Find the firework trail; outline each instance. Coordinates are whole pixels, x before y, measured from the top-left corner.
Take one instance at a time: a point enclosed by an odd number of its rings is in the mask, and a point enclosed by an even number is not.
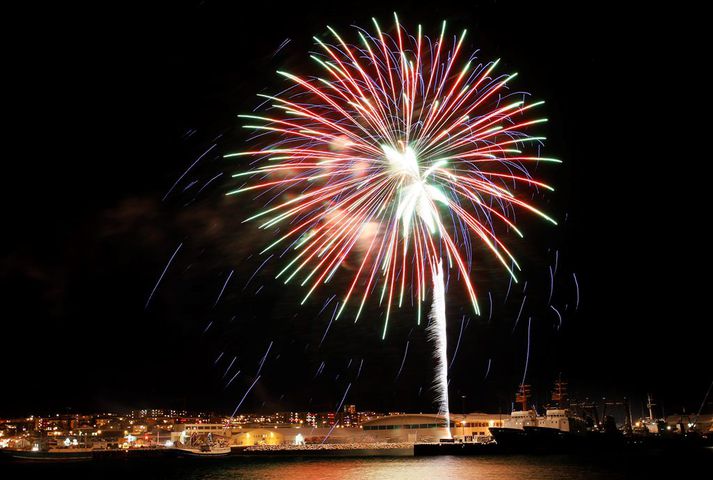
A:
[[[148,307],[163,278],[168,270],[176,255],[181,248],[183,244],[181,242],[171,256],[164,268],[158,279],[147,300],[145,304],[145,309],[148,309]]]
[[[573,276],[574,282],[576,289],[576,299],[575,310],[578,309],[580,300],[580,295],[579,284],[575,273],[573,271],[572,276]]]
[[[559,251],[557,250],[556,249],[555,254],[554,273],[556,274],[558,268],[559,258]]]
[[[357,373],[355,378],[359,378],[359,377],[361,373],[364,361],[363,357],[360,361],[360,362]]]
[[[255,276],[265,265],[273,256],[274,255],[269,255],[255,271],[248,280],[243,288],[243,292],[245,290]]]
[[[453,353],[450,364],[448,368],[452,368],[458,353],[461,342],[461,340],[466,322],[465,321],[465,316],[461,317],[461,322],[459,334],[457,341],[456,346]]]
[[[513,334],[517,327],[527,298],[527,296],[524,296],[517,316],[513,327],[512,332]]]
[[[194,180],[192,181],[182,189],[182,193],[184,193],[186,192],[192,187],[198,183],[198,180]]]
[[[278,47],[274,52],[273,55],[273,57],[277,55],[291,40],[290,38],[286,38]]]
[[[335,413],[339,412],[345,400],[350,389],[352,384],[350,383],[349,383],[342,398],[335,411]],[[334,430],[340,422],[340,420],[337,420],[322,441],[321,444],[324,444]]]
[[[234,410],[230,418],[231,423],[235,415],[247,397],[248,395],[260,378],[259,374],[253,382],[246,391],[244,395]]]
[[[444,415],[445,419],[445,423],[450,439],[450,421],[448,395],[448,378],[447,349],[446,321],[445,308],[445,290],[442,264],[439,262],[433,275],[434,290],[433,297],[433,303],[430,318],[430,323],[427,330],[429,340],[435,344],[434,357],[436,365],[436,377],[434,381],[434,385],[436,393],[436,400],[439,407],[438,413]]]
[[[489,308],[488,321],[489,323],[492,318],[493,310],[493,305],[492,296],[491,292],[488,292],[489,304]]]
[[[326,328],[320,341],[319,346],[321,346],[324,341],[331,326],[335,317],[338,306],[338,302],[335,306],[335,307],[334,311]]]
[[[526,360],[521,385],[525,384],[526,377],[527,375],[530,357],[531,334],[531,322],[532,318],[530,316],[528,319],[527,341]]]
[[[270,350],[273,344],[273,341],[270,341],[270,342],[265,353],[260,362],[259,365],[256,375],[257,376],[259,377],[264,364],[268,356]]]
[[[492,358],[489,358],[488,361],[486,372],[483,380],[487,379],[488,376],[490,372],[492,362]]]
[[[165,201],[168,197],[187,174],[210,152],[218,145],[214,144],[210,147],[199,156],[184,172],[175,182],[166,193],[162,198],[162,201]]]
[[[315,378],[320,375],[323,371],[325,367],[325,363],[323,360],[320,364],[314,377]]]
[[[196,195],[200,194],[203,190],[207,187],[215,180],[223,175],[223,172],[220,172],[203,184],[199,190],[197,191]]]
[[[392,308],[403,306],[404,296],[415,298],[418,324],[431,282],[436,312],[432,315],[439,361],[439,403],[447,416],[445,288],[443,268],[455,271],[476,314],[480,311],[472,278],[474,238],[500,262],[515,283],[519,264],[497,233],[504,231],[523,235],[514,223],[515,212],[525,210],[557,224],[518,193],[518,187],[554,189],[530,176],[526,165],[560,161],[527,151],[545,139],[524,132],[547,119],[527,119],[529,112],[544,102],[529,102],[527,94],[510,92],[509,84],[516,75],[496,74],[498,61],[483,63],[462,54],[465,31],[449,42],[444,22],[438,39],[425,38],[419,26],[415,36],[407,33],[396,17],[392,33],[383,31],[374,19],[375,34],[357,27],[358,45],[348,44],[330,27],[333,43],[314,37],[320,51],[310,56],[322,70],[322,76],[302,77],[279,71],[290,85],[278,95],[262,95],[264,114],[241,115],[261,146],[251,150],[227,154],[226,158],[250,157],[250,170],[232,175],[240,184],[227,195],[249,193],[268,201],[264,208],[245,220],[275,232],[275,239],[261,251],[287,260],[275,277],[286,283],[298,283],[306,289],[302,304],[321,286],[330,282],[342,266],[353,272],[334,320],[349,308],[357,322],[368,300],[374,296],[386,311],[381,336],[386,337]]]
[[[321,309],[318,313],[317,316],[321,315],[329,304],[332,303],[330,302],[336,298],[336,295],[332,295],[324,304]]]
[[[558,330],[561,328],[562,324],[562,317],[560,313],[557,308],[552,305],[550,305],[550,307],[556,314],[558,318],[558,324],[557,328]]]
[[[513,279],[511,275],[509,278],[508,285],[508,287],[506,293],[503,304],[506,304],[511,290],[512,285],[512,281]]]
[[[213,305],[214,309],[218,304],[235,270],[231,270],[224,283]]]
[[[237,359],[237,356],[234,356],[234,357],[228,366],[224,373],[222,378],[225,378],[231,369]]]
[[[404,353],[403,355],[401,364],[397,374],[395,378],[398,379],[400,376],[402,371],[405,364],[406,358],[408,353],[409,345],[410,342],[407,340]]]
[[[231,378],[227,383],[224,388],[225,389],[227,389],[230,385],[241,372],[239,369]]]

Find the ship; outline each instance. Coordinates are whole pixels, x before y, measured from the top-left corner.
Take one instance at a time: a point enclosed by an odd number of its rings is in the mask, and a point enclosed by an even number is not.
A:
[[[215,436],[211,433],[204,435],[198,435],[194,433],[187,439],[187,443],[177,442],[174,447],[177,456],[188,458],[217,458],[229,456],[231,453],[231,448],[224,437],[220,436]]]
[[[513,410],[510,416],[504,419],[501,427],[490,427],[489,430],[496,442],[501,448],[516,449],[522,449],[527,447],[530,442],[529,434],[529,429],[538,425],[538,418],[536,410],[528,408],[528,401],[531,390],[531,386],[522,383],[516,395],[516,400],[515,404],[519,406],[520,410]]]
[[[552,402],[546,409],[544,416],[538,417],[535,425],[527,425],[523,427],[528,437],[542,447],[566,441],[572,442],[584,436],[588,431],[586,421],[572,412],[568,407],[567,383],[562,381],[561,374],[556,382],[551,396]]]
[[[68,462],[87,461],[93,459],[93,449],[85,446],[80,446],[73,444],[69,439],[65,440],[64,445],[62,446],[50,442],[45,438],[38,438],[32,443],[32,447],[28,449],[14,449],[5,451],[9,456],[15,459],[25,461],[48,462]]]
[[[175,450],[178,457],[201,458],[215,458],[226,457],[231,454],[231,447],[227,446],[209,445],[205,444],[198,447],[176,447]]]
[[[666,421],[662,418],[656,418],[654,415],[654,408],[656,405],[653,400],[651,393],[647,393],[647,402],[646,406],[648,410],[648,417],[641,418],[631,426],[632,432],[633,434],[641,436],[654,435],[659,435],[666,432]],[[685,431],[685,427],[681,429]]]
[[[520,410],[514,410],[509,417],[503,421],[503,426],[489,429],[498,445],[504,448],[509,449],[528,451],[555,450],[573,446],[584,441],[588,432],[587,422],[568,408],[567,385],[560,376],[555,383],[555,387],[552,393],[552,403],[545,409],[545,415],[541,416],[532,408],[528,408],[528,401],[530,394],[530,385],[521,384],[516,397],[516,404],[520,405]]]
[[[58,449],[40,450],[15,450],[8,452],[11,457],[18,460],[43,462],[48,461],[74,462],[81,461],[87,461],[93,459],[93,450],[90,448],[74,448],[68,449],[56,448]]]

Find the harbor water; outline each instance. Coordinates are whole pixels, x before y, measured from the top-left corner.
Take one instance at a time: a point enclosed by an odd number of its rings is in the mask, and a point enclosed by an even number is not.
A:
[[[713,450],[705,449],[700,451],[672,454],[652,454],[629,456],[509,455],[467,457],[444,456],[430,457],[333,458],[293,457],[230,458],[222,460],[181,461],[176,459],[153,461],[99,462],[53,464],[6,462],[0,463],[0,475],[3,479],[52,478],[114,478],[184,480],[225,480],[262,479],[269,480],[298,479],[321,480],[436,480],[459,479],[507,480],[521,479],[534,480],[605,480],[672,477],[689,478],[695,472],[713,472]]]

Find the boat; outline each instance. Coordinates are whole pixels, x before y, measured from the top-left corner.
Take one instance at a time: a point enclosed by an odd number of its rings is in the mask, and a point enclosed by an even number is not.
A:
[[[545,410],[545,415],[537,418],[536,425],[525,425],[523,428],[529,440],[541,448],[553,447],[557,444],[576,441],[575,437],[584,437],[587,433],[588,429],[586,420],[574,414],[568,407],[568,398],[566,389],[567,383],[562,381],[561,374],[556,382],[552,397],[552,404]]]
[[[516,396],[516,404],[520,404],[520,410],[513,410],[510,416],[503,419],[501,427],[490,427],[489,430],[496,442],[501,448],[516,449],[522,449],[527,447],[532,437],[527,432],[532,428],[538,426],[539,419],[535,410],[528,408],[528,401],[530,393],[530,385],[521,384],[518,392]]]
[[[178,457],[203,458],[217,458],[229,456],[231,452],[231,448],[225,438],[220,435],[215,436],[211,433],[203,434],[199,434],[194,432],[186,440],[182,435],[182,440],[174,443],[174,449]]]
[[[229,456],[231,452],[231,446],[225,446],[204,444],[199,446],[184,446],[176,447],[175,450],[179,457],[202,458],[220,458]]]
[[[73,462],[80,461],[87,461],[93,459],[93,450],[90,448],[51,448],[46,450],[42,450],[33,448],[29,450],[10,450],[6,452],[14,459],[29,461],[36,461],[40,462],[49,461]]]
[[[31,448],[6,449],[6,454],[15,459],[25,461],[50,462],[58,461],[63,462],[87,461],[93,459],[93,450],[90,445],[83,444],[79,444],[76,439],[72,441],[68,438],[60,444],[53,440],[41,436],[31,441]]]
[[[555,388],[552,394],[552,404],[547,408],[544,416],[537,415],[535,409],[528,409],[528,399],[530,395],[530,386],[522,384],[516,396],[516,401],[522,408],[518,411],[513,411],[510,416],[503,421],[502,427],[491,427],[490,431],[496,441],[502,448],[525,451],[551,451],[574,447],[583,442],[588,432],[586,421],[572,412],[567,406],[567,400],[566,384],[560,377],[555,383]]]
[[[647,394],[647,401],[648,417],[639,419],[632,427],[632,433],[639,436],[658,435],[666,432],[666,421],[662,418],[656,418],[654,415],[654,408],[656,405],[653,401],[651,393]]]

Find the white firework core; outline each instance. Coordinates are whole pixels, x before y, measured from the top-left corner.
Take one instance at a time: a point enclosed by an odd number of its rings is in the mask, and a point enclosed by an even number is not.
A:
[[[389,146],[381,145],[389,164],[391,174],[400,178],[401,184],[399,191],[399,201],[396,216],[402,222],[404,238],[408,238],[411,233],[411,227],[414,216],[418,216],[428,227],[431,233],[440,232],[441,228],[440,218],[434,202],[439,202],[447,206],[449,202],[446,196],[436,187],[427,183],[428,176],[433,172],[434,166],[421,173],[415,151],[408,145],[402,153]]]

